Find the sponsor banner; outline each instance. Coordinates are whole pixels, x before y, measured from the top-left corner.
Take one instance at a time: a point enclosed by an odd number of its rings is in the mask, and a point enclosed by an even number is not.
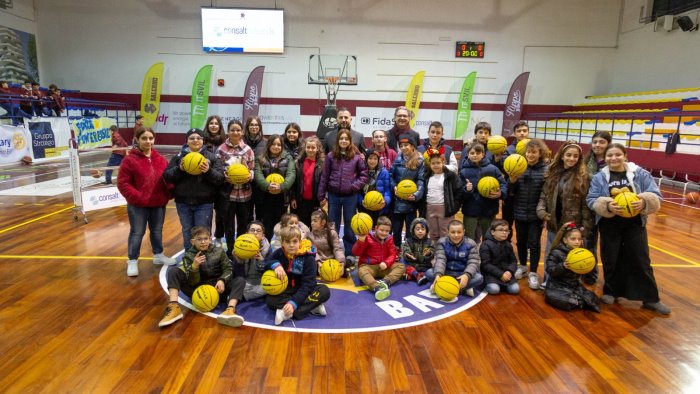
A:
[[[164,64],[160,62],[152,65],[145,74],[142,86],[140,114],[144,116],[144,127],[153,127],[159,114],[160,99],[163,79],[163,72]]]
[[[395,108],[357,107],[354,119],[354,129],[360,132],[367,137],[371,137],[372,131],[379,129],[388,130],[393,127],[394,123],[393,121]],[[451,139],[454,134],[455,110],[423,109],[417,118],[413,129],[419,133],[422,139],[426,137],[429,125],[434,121],[438,121],[442,123],[444,127],[444,134],[446,139]]]
[[[83,211],[87,212],[89,211],[126,205],[127,202],[115,185],[110,187],[102,187],[88,190],[84,190],[81,192],[83,205]]]
[[[472,98],[476,77],[476,72],[471,72],[465,79],[463,83],[458,102],[458,108],[456,118],[455,135],[454,133],[455,138],[463,138],[468,139],[469,133],[465,133],[468,129],[471,118],[471,108]]]
[[[252,116],[259,116],[260,97],[262,90],[262,85],[265,66],[259,66],[253,69],[248,78],[243,95],[244,99],[242,120],[245,125],[245,120]]]
[[[524,72],[517,77],[513,83],[509,92],[503,114],[502,135],[506,137],[513,135],[513,126],[521,119],[524,97],[525,99],[525,92],[529,76],[529,72]]]
[[[412,127],[413,129],[416,123],[419,113],[420,102],[422,94],[425,71],[422,70],[415,74],[411,81],[409,88],[407,92],[405,105],[409,110],[413,112],[413,117],[410,122],[411,129]]]
[[[68,153],[69,141],[71,137],[71,130],[67,117],[58,117],[38,118],[36,117],[31,120],[25,118],[25,127],[31,136],[31,151],[33,159],[44,159],[62,156],[67,157]]]
[[[116,123],[115,119],[106,117],[102,117],[98,118],[81,118],[71,121],[71,128],[78,143],[78,149],[87,149],[111,146],[111,136],[109,128]]]
[[[11,163],[20,161],[25,156],[31,156],[30,143],[31,137],[24,127],[20,127],[7,125],[0,125],[0,164]]]
[[[161,133],[184,134],[190,127],[190,112],[188,103],[162,102],[160,109],[160,113],[156,120],[154,129]],[[264,135],[279,134],[283,133],[286,125],[291,122],[299,123],[300,119],[300,105],[260,105],[259,110],[259,116],[263,124]],[[234,119],[241,120],[240,115],[243,109],[242,104],[210,104],[208,107],[208,115],[218,114],[221,118],[224,129],[229,121]]]
[[[211,81],[212,65],[206,65],[201,68],[195,78],[192,88],[190,115],[190,128],[198,128],[203,129],[207,117],[210,83]]]

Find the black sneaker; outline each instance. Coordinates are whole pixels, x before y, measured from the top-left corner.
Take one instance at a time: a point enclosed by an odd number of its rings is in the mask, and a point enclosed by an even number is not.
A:
[[[425,274],[421,272],[420,274],[419,272],[416,278],[417,284],[418,286],[422,286],[428,283],[429,281],[429,280]]]

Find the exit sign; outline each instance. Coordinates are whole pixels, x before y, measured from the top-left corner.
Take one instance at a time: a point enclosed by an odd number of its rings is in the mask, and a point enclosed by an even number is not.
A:
[[[456,49],[455,53],[457,58],[484,58],[485,46],[485,42],[477,42],[458,41],[456,44]]]

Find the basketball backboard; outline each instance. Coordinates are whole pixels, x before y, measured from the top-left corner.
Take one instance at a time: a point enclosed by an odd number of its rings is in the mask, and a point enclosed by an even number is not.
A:
[[[308,83],[324,85],[329,84],[327,78],[331,78],[337,85],[357,85],[357,61],[356,56],[348,55],[329,55],[313,54],[309,58]]]

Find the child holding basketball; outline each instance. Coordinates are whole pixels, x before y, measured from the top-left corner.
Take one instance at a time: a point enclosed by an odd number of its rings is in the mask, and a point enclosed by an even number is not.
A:
[[[580,280],[582,276],[570,270],[567,256],[571,250],[583,247],[583,229],[579,227],[573,222],[567,222],[559,229],[551,246],[551,251],[547,257],[546,268],[549,277],[545,292],[545,302],[559,309],[570,311],[574,309],[588,309],[596,312],[600,312],[597,296],[581,284]]]
[[[232,254],[234,273],[239,274],[245,278],[245,287],[243,291],[243,298],[246,300],[253,300],[265,296],[266,294],[261,284],[261,278],[262,274],[265,270],[265,265],[264,261],[271,251],[270,245],[265,237],[264,230],[264,225],[259,221],[254,220],[248,224],[247,232],[254,235],[259,242],[260,248],[258,252],[254,258],[245,260],[237,258],[235,254]]]
[[[476,142],[469,146],[466,160],[460,172],[461,181],[465,184],[462,201],[462,211],[465,231],[468,238],[478,241],[476,237],[478,226],[481,234],[485,234],[488,230],[492,221],[499,210],[499,199],[506,194],[506,184],[501,172],[495,165],[491,164],[485,156],[484,144]],[[499,184],[499,189],[485,197],[480,194],[477,187],[480,180],[486,176],[495,178]]]
[[[423,218],[417,218],[412,221],[409,231],[408,230],[405,242],[402,246],[401,260],[405,265],[406,272],[403,277],[407,280],[415,280],[419,286],[428,283],[429,279],[425,274],[432,266],[435,248],[429,236],[429,231],[428,222]]]
[[[491,135],[492,127],[488,122],[480,122],[475,125],[474,133],[476,137],[468,143],[466,143],[462,152],[459,165],[459,172],[467,165],[468,161],[468,155],[470,147],[475,143],[478,143],[485,147],[487,146],[488,140]],[[489,151],[485,151],[484,155],[487,162],[493,164],[494,162],[493,154]]]
[[[368,286],[370,290],[374,291],[376,300],[381,301],[390,296],[389,286],[399,280],[406,271],[404,263],[396,262],[396,252],[393,241],[392,236],[390,235],[392,223],[388,217],[384,216],[380,216],[377,220],[374,231],[366,235],[361,235],[357,236],[357,242],[353,245],[352,252],[358,259],[358,276],[363,283]]]
[[[459,176],[456,172],[449,170],[445,162],[445,157],[442,148],[438,149],[428,148],[423,156],[429,158],[429,166],[426,172],[426,190],[425,197],[420,203],[425,207],[420,210],[425,212],[425,216],[432,230],[431,235],[433,242],[437,242],[438,239],[447,235],[447,228],[449,223],[454,219],[454,215],[459,211],[461,204],[463,186]]]
[[[315,260],[315,254],[310,240],[302,240],[301,231],[296,227],[284,227],[280,232],[282,247],[272,252],[265,262],[265,269],[274,271],[276,277],[281,280],[288,276],[288,286],[280,295],[267,295],[266,304],[276,311],[274,322],[276,326],[293,317],[299,320],[307,317],[309,313],[326,317],[326,310],[324,304],[330,297],[330,291],[326,285],[317,284],[316,279],[317,266]]]
[[[256,214],[260,213],[260,216],[255,218],[264,222],[266,235],[269,241],[274,233],[274,224],[287,211],[288,197],[288,193],[294,184],[296,173],[294,160],[288,152],[283,150],[283,141],[281,136],[277,135],[271,135],[266,144],[265,153],[257,157],[255,167],[254,183],[258,189],[263,192],[260,198],[260,204],[257,209]],[[284,179],[282,183],[268,182],[267,177],[272,174],[280,174]]]
[[[176,266],[170,266],[166,274],[169,297],[170,301],[160,322],[158,327],[165,327],[181,319],[183,315],[178,303],[179,292],[181,291],[190,297],[198,286],[206,284],[214,286],[219,294],[227,294],[228,307],[217,317],[217,321],[221,324],[233,327],[240,327],[244,321],[243,317],[236,314],[236,306],[242,298],[246,282],[242,277],[233,275],[231,262],[223,249],[212,245],[211,232],[207,227],[197,226],[191,229],[193,246],[187,250],[180,263]]]
[[[365,157],[368,170],[368,183],[364,185],[360,194],[358,194],[358,210],[369,214],[374,223],[380,215],[387,215],[392,199],[391,177],[388,170],[382,166],[379,153],[373,149],[368,149],[365,153]],[[376,191],[380,193],[384,200],[384,204],[377,210],[369,210],[364,207],[363,202],[365,195],[371,191]]]
[[[345,268],[346,259],[343,246],[338,234],[335,230],[333,225],[329,220],[327,215],[323,210],[319,209],[311,213],[311,231],[307,234],[308,238],[316,248],[316,261],[320,271],[321,263],[328,259],[335,259],[339,261],[343,268],[343,276],[347,277],[347,272]]]
[[[404,227],[408,229],[411,223],[417,216],[418,203],[423,197],[425,190],[424,184],[425,174],[425,167],[423,161],[423,157],[417,150],[418,138],[412,134],[402,134],[398,140],[401,153],[399,154],[392,167],[391,176],[392,187],[395,195],[392,223],[393,242],[396,247],[397,251],[400,250],[402,241],[402,231]],[[416,191],[405,199],[398,196],[397,191],[397,185],[403,180],[408,180],[413,181],[416,185]]]
[[[486,284],[485,289],[489,294],[499,294],[504,288],[508,294],[519,294],[519,286],[515,277],[517,262],[512,245],[507,239],[510,231],[506,220],[497,219],[492,222],[490,227],[490,231],[485,234],[484,240],[479,249],[481,263],[480,268]]]
[[[460,293],[470,296],[474,296],[473,288],[482,284],[484,279],[479,270],[480,261],[479,250],[475,241],[465,235],[465,230],[461,221],[453,220],[448,227],[448,236],[441,239],[437,242],[434,263],[434,268],[427,272],[428,278],[432,277],[436,281],[441,275],[448,275],[456,278],[460,286]],[[434,281],[431,290],[434,295]]]
[[[310,230],[307,225],[299,221],[299,217],[293,213],[284,213],[281,217],[279,222],[274,227],[274,234],[270,243],[272,250],[275,250],[281,246],[280,232],[282,228],[287,227],[298,227],[302,234],[302,239],[307,239],[310,232]]]
[[[532,274],[528,280],[529,286],[533,289],[540,288],[537,279],[537,273],[541,251],[541,237],[543,225],[542,220],[535,214],[544,182],[544,177],[546,168],[545,159],[547,152],[547,147],[541,139],[533,139],[527,142],[525,156],[527,167],[524,173],[518,177],[508,176],[509,185],[508,191],[515,221],[518,259],[520,263],[515,274],[515,279],[522,279],[528,271],[527,263],[529,252],[530,265],[529,270]]]

